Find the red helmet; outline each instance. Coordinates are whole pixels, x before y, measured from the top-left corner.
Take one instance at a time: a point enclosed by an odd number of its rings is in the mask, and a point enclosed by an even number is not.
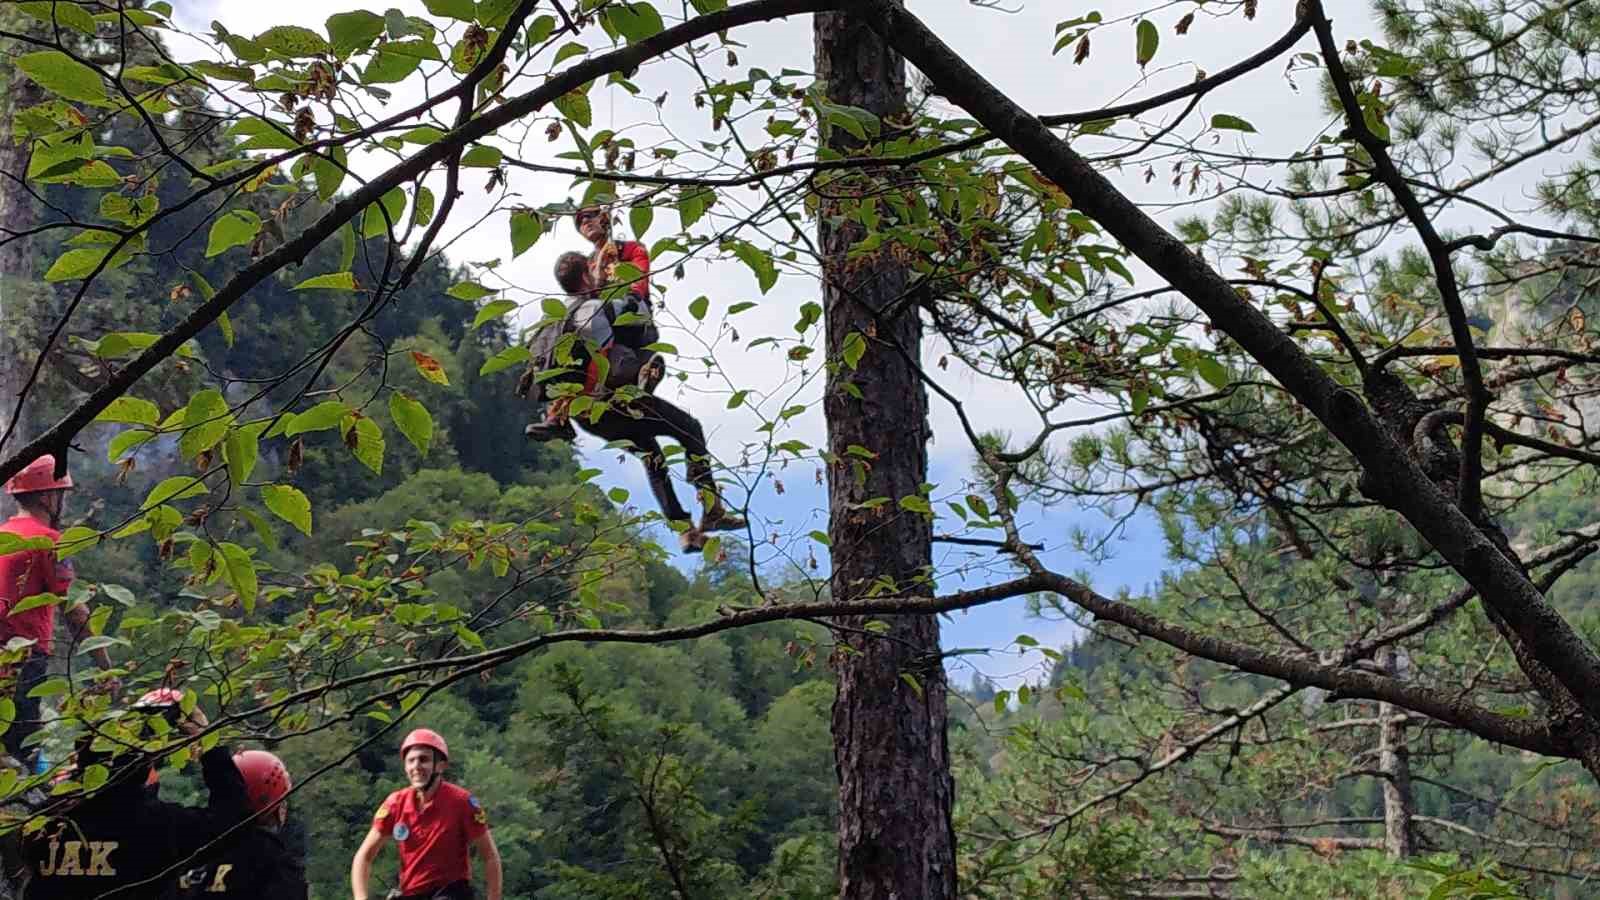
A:
[[[14,475],[5,485],[5,492],[14,495],[49,490],[70,489],[74,486],[70,474],[65,474],[58,480],[54,474],[56,460],[52,454],[43,454]]]
[[[253,812],[260,812],[269,808],[283,799],[293,787],[286,767],[278,757],[270,752],[258,750],[247,750],[236,754],[233,759],[246,784],[249,809]]]
[[[403,758],[410,748],[418,746],[431,748],[442,758],[449,759],[448,747],[442,736],[432,730],[423,728],[414,730],[401,742],[400,753]]]

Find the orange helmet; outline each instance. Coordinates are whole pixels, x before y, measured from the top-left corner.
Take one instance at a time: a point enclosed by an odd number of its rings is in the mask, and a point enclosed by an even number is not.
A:
[[[14,495],[49,490],[72,489],[74,485],[69,473],[58,479],[54,474],[56,463],[55,457],[50,454],[43,454],[14,475],[6,482],[5,489],[6,493]]]
[[[442,736],[432,730],[423,728],[412,731],[401,743],[400,752],[403,759],[410,748],[418,746],[431,748],[441,757],[445,759],[449,758],[448,746]]]
[[[247,750],[236,754],[233,759],[246,784],[249,809],[253,812],[261,812],[280,802],[292,788],[292,783],[286,767],[278,757],[270,752],[258,750]]]

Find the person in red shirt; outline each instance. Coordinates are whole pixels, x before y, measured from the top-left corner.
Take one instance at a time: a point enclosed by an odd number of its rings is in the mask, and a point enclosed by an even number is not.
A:
[[[27,696],[32,688],[46,677],[55,628],[56,604],[37,606],[12,614],[12,610],[27,598],[47,593],[65,597],[75,576],[71,564],[58,558],[54,549],[37,548],[0,555],[0,646],[17,637],[33,640],[28,656],[15,674],[15,718],[4,733],[4,746],[13,759],[22,760],[25,740],[40,728],[40,698]],[[70,473],[57,477],[55,457],[45,453],[8,480],[4,490],[14,498],[19,508],[18,514],[0,525],[0,531],[26,539],[39,538],[57,541],[67,491],[74,489]],[[85,628],[90,614],[85,604],[76,604],[65,613],[76,638]],[[112,668],[108,653],[102,648],[94,652],[101,669]],[[107,683],[113,694],[119,688],[114,678]]]
[[[416,729],[402,741],[401,755],[409,786],[391,793],[375,814],[371,829],[352,861],[351,880],[354,900],[369,900],[369,883],[373,862],[385,843],[394,840],[401,860],[398,895],[389,895],[394,900],[473,900],[469,851],[475,848],[484,864],[488,900],[501,900],[502,864],[481,804],[469,791],[442,779],[448,764],[448,748],[443,738],[429,729]]]

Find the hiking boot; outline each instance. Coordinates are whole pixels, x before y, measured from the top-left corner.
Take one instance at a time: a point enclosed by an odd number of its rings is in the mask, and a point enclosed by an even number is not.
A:
[[[701,532],[726,531],[733,531],[744,530],[747,526],[747,519],[729,512],[719,498],[709,507],[704,511],[700,528]]]
[[[525,437],[535,441],[546,442],[555,440],[574,441],[576,437],[575,430],[569,421],[554,422],[547,420],[527,425],[525,429]]]
[[[653,394],[665,375],[665,363],[664,356],[659,353],[650,353],[648,357],[640,369],[637,380],[637,385],[645,394]]]
[[[699,553],[703,551],[707,539],[705,533],[699,529],[689,528],[679,534],[680,551],[685,554]]]

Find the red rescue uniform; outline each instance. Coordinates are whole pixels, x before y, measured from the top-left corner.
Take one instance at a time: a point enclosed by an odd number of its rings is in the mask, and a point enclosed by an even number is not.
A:
[[[56,605],[44,605],[11,616],[9,611],[22,600],[34,595],[49,593],[65,596],[73,580],[71,564],[57,559],[53,549],[34,549],[0,556],[0,615],[6,616],[0,623],[0,637],[7,639],[14,636],[34,639],[34,653],[47,656],[51,653],[56,612]],[[59,531],[23,512],[0,525],[0,530],[25,538],[46,538],[53,542],[59,538]]]
[[[399,890],[406,895],[425,895],[470,878],[469,851],[472,843],[488,831],[486,811],[471,793],[457,785],[441,781],[431,800],[424,804],[413,789],[408,787],[392,793],[374,815],[373,827],[396,842],[400,861]]]

